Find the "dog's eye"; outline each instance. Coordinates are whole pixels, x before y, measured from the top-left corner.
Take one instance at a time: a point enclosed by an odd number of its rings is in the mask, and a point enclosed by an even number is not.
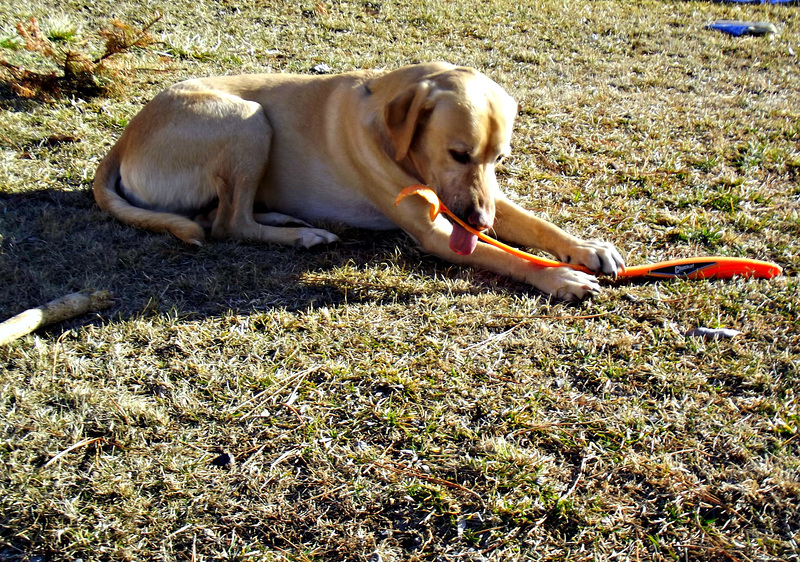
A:
[[[471,158],[469,153],[455,150],[449,150],[450,154],[453,159],[460,164],[466,165],[470,163]]]

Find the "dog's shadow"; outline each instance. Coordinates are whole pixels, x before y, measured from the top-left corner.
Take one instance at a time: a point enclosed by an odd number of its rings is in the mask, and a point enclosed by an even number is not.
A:
[[[53,328],[56,332],[72,326],[112,319],[123,320],[149,314],[168,313],[200,317],[281,309],[293,311],[365,300],[377,304],[402,302],[418,298],[420,290],[411,283],[396,282],[407,270],[434,277],[461,275],[475,282],[475,274],[466,270],[453,271],[450,265],[423,254],[408,237],[398,231],[378,232],[343,229],[336,230],[344,242],[309,250],[229,241],[209,241],[202,247],[187,246],[169,234],[151,233],[124,225],[98,210],[88,189],[69,191],[47,189],[17,194],[0,194],[0,276],[3,286],[0,296],[0,320],[72,292],[89,289],[111,291],[114,296],[114,306],[98,315],[90,315]],[[387,280],[375,279],[373,275],[359,275],[359,268],[391,263],[396,274]],[[481,288],[480,273],[477,284],[467,282],[465,292],[479,292],[504,281],[491,275]]]

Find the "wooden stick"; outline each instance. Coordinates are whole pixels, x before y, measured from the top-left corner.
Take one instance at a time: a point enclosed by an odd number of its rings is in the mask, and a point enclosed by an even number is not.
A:
[[[67,295],[49,302],[39,307],[27,310],[0,324],[0,345],[7,344],[44,326],[60,322],[91,312],[108,308],[112,303],[112,294],[107,291],[99,291],[88,294],[81,292]]]

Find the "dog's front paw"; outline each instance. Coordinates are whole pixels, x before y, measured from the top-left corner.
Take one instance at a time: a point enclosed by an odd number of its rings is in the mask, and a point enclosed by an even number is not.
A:
[[[572,302],[580,301],[598,294],[600,290],[600,286],[596,277],[592,275],[565,267],[536,267],[530,271],[526,278],[526,282],[543,291],[561,300]]]
[[[616,248],[611,244],[607,242],[596,240],[578,240],[573,246],[563,253],[559,258],[563,262],[583,265],[594,272],[606,274],[607,275],[616,276],[619,271],[624,270],[625,264],[624,259]]]
[[[299,234],[295,242],[295,247],[310,248],[319,244],[326,244],[339,241],[339,237],[336,235],[326,230],[310,228],[298,228]]]

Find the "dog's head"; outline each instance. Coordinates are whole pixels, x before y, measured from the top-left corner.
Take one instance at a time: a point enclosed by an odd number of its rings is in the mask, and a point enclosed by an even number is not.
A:
[[[510,150],[510,140],[517,104],[501,87],[484,75],[470,68],[435,65],[436,71],[422,76],[397,93],[385,107],[385,124],[388,135],[387,152],[410,174],[433,189],[448,208],[467,223],[479,230],[491,229],[495,216],[495,199],[499,189],[495,175],[495,166]],[[468,254],[475,250],[477,238],[455,224],[449,246],[458,253]]]

